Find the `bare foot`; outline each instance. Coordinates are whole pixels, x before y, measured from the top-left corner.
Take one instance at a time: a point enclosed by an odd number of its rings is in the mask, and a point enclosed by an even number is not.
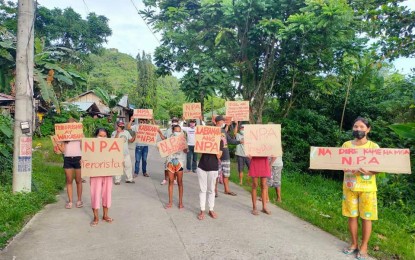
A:
[[[181,209],[185,208],[184,207],[184,205],[183,204],[179,204],[178,208]]]
[[[98,225],[99,221],[98,219],[94,219],[90,224],[91,227],[96,227]]]
[[[103,217],[102,220],[108,223],[111,223],[115,220],[107,216],[105,217]]]
[[[172,207],[172,203],[169,203],[165,205],[165,209],[168,209]]]
[[[209,211],[209,216],[215,219],[217,218],[217,214],[213,211]]]
[[[271,212],[270,211],[266,209],[263,209],[260,211],[266,214],[271,215]]]
[[[197,218],[200,220],[203,220],[205,216],[203,211],[202,211],[198,214]]]

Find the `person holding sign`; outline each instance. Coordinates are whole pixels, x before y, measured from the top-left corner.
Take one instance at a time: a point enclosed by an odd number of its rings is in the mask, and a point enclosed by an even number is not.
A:
[[[196,119],[190,119],[189,122],[189,126],[187,127],[183,127],[183,122],[181,123],[182,129],[183,131],[187,133],[187,138],[188,150],[186,164],[186,169],[189,173],[191,171],[195,173],[196,173],[197,165],[197,155],[194,151],[195,145],[195,139],[196,123]],[[203,126],[204,122],[200,119],[202,123]]]
[[[82,141],[78,140],[59,142],[55,140],[58,146],[58,148],[64,155],[64,162],[63,167],[65,172],[66,178],[66,186],[68,198],[68,201],[65,206],[66,209],[71,209],[73,202],[73,186],[72,188],[73,180],[73,172],[75,172],[75,179],[77,190],[77,197],[76,208],[83,208],[82,195],[82,188],[81,165],[80,163],[81,159],[81,142]],[[73,118],[69,118],[68,123],[76,123],[76,120]]]
[[[173,201],[173,185],[177,177],[178,190],[179,192],[179,206],[178,204],[179,209],[184,208],[183,203],[183,169],[185,156],[185,152],[188,150],[183,150],[167,156],[166,160],[165,173],[168,174],[169,185],[168,186],[169,201],[165,208],[168,209],[172,207]],[[180,125],[174,125],[172,128],[172,135],[169,137],[176,136],[183,134]],[[161,138],[165,139],[164,136]]]
[[[261,194],[262,208],[262,212],[270,215],[271,213],[266,206],[268,198],[268,190],[267,181],[271,176],[271,166],[274,162],[276,158],[272,157],[270,161],[268,157],[253,157],[248,155],[251,161],[249,171],[249,176],[252,177],[252,185],[251,196],[252,200],[253,208],[251,212],[254,215],[259,215],[256,207],[257,193],[258,181],[258,177],[261,181]]]
[[[137,142],[136,144],[135,153],[135,162],[134,173],[134,177],[137,177],[139,173],[140,167],[140,161],[142,165],[142,172],[144,177],[150,177],[147,173],[147,163],[148,149],[149,149],[147,144]],[[133,120],[134,122],[134,117],[131,117],[130,121],[127,126],[127,129],[130,130],[134,131],[136,134],[138,131],[140,123],[141,124],[145,124],[147,120],[143,119],[139,119],[139,123],[132,125]]]
[[[224,146],[221,158],[220,157],[220,162],[219,171],[222,171],[223,176],[224,192],[225,194],[233,196],[236,196],[237,194],[231,191],[230,191],[229,187],[230,167],[230,155],[228,147],[228,144],[233,144],[237,145],[239,144],[243,144],[243,140],[239,141],[235,140],[237,139],[232,139],[225,129],[226,126],[224,117],[220,115],[215,117],[215,122],[216,126],[221,127],[222,139]]]
[[[124,155],[124,173],[126,176],[126,183],[130,183],[132,184],[136,182],[133,180],[132,171],[132,166],[131,159],[129,153],[128,146],[128,142],[134,142],[135,138],[131,136],[131,135],[128,131],[124,129],[125,125],[124,122],[120,121],[117,124],[117,130],[112,133],[111,138],[123,138],[124,140],[124,145],[123,149]],[[121,180],[121,176],[117,175],[119,176],[115,176],[115,185],[120,185]]]
[[[90,177],[90,184],[91,204],[94,217],[93,221],[89,224],[93,227],[97,226],[99,222],[99,218],[98,213],[100,206],[100,201],[102,197],[103,215],[102,220],[108,223],[112,223],[113,219],[108,216],[108,211],[111,205],[112,199],[112,176],[99,176],[97,177]],[[108,138],[107,130],[103,128],[98,128],[95,133],[95,137],[100,138]]]
[[[349,255],[356,254],[356,259],[368,259],[368,244],[372,228],[371,220],[378,220],[377,205],[377,188],[375,175],[378,173],[368,171],[362,168],[357,171],[344,171],[343,191],[342,212],[343,216],[348,217],[348,225],[351,236],[352,244],[348,247],[343,249],[343,253]],[[345,142],[342,146],[344,148],[356,148],[360,149],[369,148],[380,148],[377,144],[367,139],[367,136],[371,129],[370,124],[366,118],[358,117],[353,124],[353,140]],[[358,242],[358,217],[362,218],[362,242],[359,249]]]
[[[250,163],[250,159],[245,155],[244,148],[244,144],[240,144],[236,146],[236,149],[235,153],[237,161],[239,176],[239,182],[241,186],[243,183],[243,175],[244,165],[246,165],[249,171]],[[236,138],[236,140],[240,141],[244,139],[244,125],[241,124],[239,128],[239,132],[237,132],[239,123],[237,121],[236,126],[234,129],[234,134]]]
[[[217,214],[214,212],[215,194],[215,189],[216,181],[218,176],[219,164],[219,159],[221,158],[224,148],[224,143],[222,139],[220,142],[220,149],[218,154],[214,154],[202,153],[198,166],[197,171],[198,178],[200,189],[199,195],[201,212],[197,215],[199,220],[203,220],[205,216],[204,214],[205,210],[206,200],[206,192],[208,197],[209,216],[215,219],[217,218]]]

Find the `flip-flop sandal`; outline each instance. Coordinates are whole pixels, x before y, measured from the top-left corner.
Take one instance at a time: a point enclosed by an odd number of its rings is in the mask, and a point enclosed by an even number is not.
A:
[[[91,227],[96,227],[98,225],[98,221],[92,221],[90,224]]]
[[[107,218],[103,219],[105,218],[101,219],[107,223],[111,223],[115,220],[109,217]]]
[[[209,211],[209,213],[208,213],[211,218],[216,219],[217,218],[217,214],[213,211]]]
[[[356,257],[356,259],[361,260],[365,260],[369,258],[368,254],[363,254],[359,252],[361,251],[358,251]]]
[[[233,192],[226,192],[225,194],[233,196],[237,196],[237,194]]]
[[[202,214],[199,213],[197,217],[199,221],[200,220],[203,220],[205,216],[204,213]]]
[[[81,201],[77,201],[76,204],[77,209],[78,208],[82,208],[83,206],[83,202]]]
[[[353,248],[347,247],[343,249],[342,252],[347,255],[357,254],[358,253],[358,249],[357,248]]]
[[[256,210],[252,210],[251,213],[256,216],[259,215],[258,211]]]
[[[66,209],[71,209],[72,207],[72,202],[67,202],[65,206]]]
[[[172,204],[167,204],[163,207],[165,207],[165,209],[169,209],[172,208]]]
[[[271,212],[269,210],[263,209],[260,211],[268,215],[271,215]]]
[[[181,207],[180,205],[178,206],[179,210],[185,209],[184,208],[183,204]]]
[[[215,198],[217,198],[219,196],[218,193],[215,193]]]

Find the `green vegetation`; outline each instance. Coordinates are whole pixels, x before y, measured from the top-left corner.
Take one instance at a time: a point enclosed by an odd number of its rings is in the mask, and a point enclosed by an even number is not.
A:
[[[27,194],[12,194],[12,187],[10,183],[6,185],[0,185],[0,248],[3,248],[11,238],[19,232],[29,219],[46,205],[56,201],[56,195],[64,188],[65,182],[65,177],[61,166],[62,156],[54,154],[51,143],[49,138],[40,139],[34,140],[34,145],[35,149],[33,157],[32,192]]]
[[[276,197],[275,189],[270,189],[269,192],[270,201],[280,207],[345,241],[349,241],[349,235],[347,223],[347,218],[342,216],[341,210],[342,200],[342,183],[319,175],[311,175],[299,173],[295,171],[283,169],[282,178],[282,203],[273,202]],[[413,249],[415,241],[413,236],[415,232],[415,215],[406,213],[401,210],[393,209],[384,205],[380,195],[379,197],[379,220],[373,222],[373,232],[369,243],[370,247],[369,254],[380,259],[413,259],[414,254]],[[236,164],[232,164],[232,168],[231,181],[238,184],[239,180]],[[244,175],[244,188],[250,192],[250,177]],[[383,190],[379,187],[378,195],[382,194]]]

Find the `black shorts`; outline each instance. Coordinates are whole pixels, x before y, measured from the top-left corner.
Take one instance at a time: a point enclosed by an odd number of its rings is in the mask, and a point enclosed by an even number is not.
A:
[[[64,161],[63,168],[66,169],[81,169],[80,160],[81,160],[81,156],[77,156],[75,157],[64,157]]]
[[[238,172],[242,172],[244,168],[244,163],[247,167],[249,171],[250,164],[250,161],[248,157],[236,156],[237,158]]]

